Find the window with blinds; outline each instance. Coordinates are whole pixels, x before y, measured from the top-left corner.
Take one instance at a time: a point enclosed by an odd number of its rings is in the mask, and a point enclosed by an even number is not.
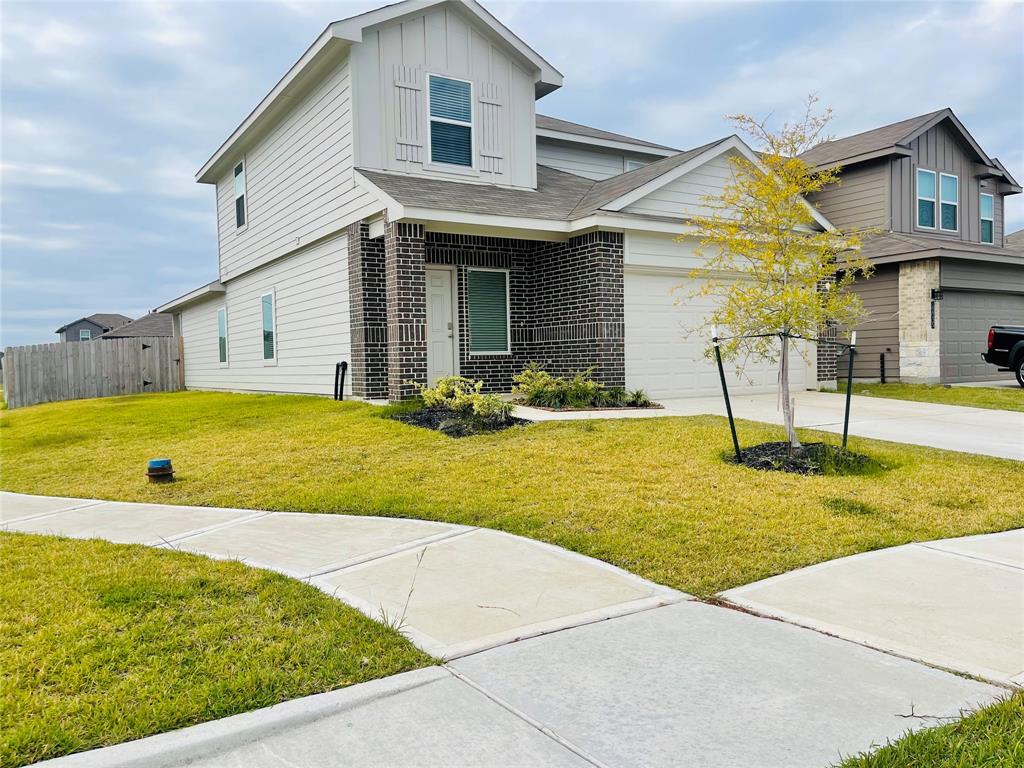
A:
[[[263,361],[272,361],[276,359],[275,314],[274,293],[266,293],[261,298],[262,322],[262,335],[263,357]]]
[[[236,229],[245,226],[247,220],[246,197],[246,188],[245,165],[243,160],[234,167],[234,189],[235,201]]]
[[[981,192],[980,197],[980,238],[981,242],[990,244],[994,243],[994,195]]]
[[[472,84],[465,81],[431,75],[428,79],[430,126],[430,162],[473,167],[472,131]]]
[[[508,272],[495,270],[469,269],[467,276],[468,311],[469,319],[469,340],[470,352],[476,354],[506,354],[510,352],[508,290]]]
[[[218,354],[220,364],[226,365],[228,361],[228,345],[226,308],[220,308],[217,312],[218,338]]]

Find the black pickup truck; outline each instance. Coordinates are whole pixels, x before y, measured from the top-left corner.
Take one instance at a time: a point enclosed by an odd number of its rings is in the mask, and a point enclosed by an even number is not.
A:
[[[999,325],[990,327],[988,332],[987,351],[981,354],[986,363],[998,366],[1001,371],[1013,371],[1020,386],[1024,388],[1024,326],[1008,326]]]

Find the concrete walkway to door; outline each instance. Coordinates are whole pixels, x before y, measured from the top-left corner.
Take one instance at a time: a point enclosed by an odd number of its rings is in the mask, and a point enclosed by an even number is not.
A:
[[[852,396],[850,430],[851,435],[1019,460],[1024,460],[1024,413],[859,396]],[[711,414],[724,416],[726,412],[722,396],[694,398],[661,399],[662,409],[638,409],[555,412],[532,408],[517,407],[516,415],[536,421],[605,418],[639,418]],[[812,391],[795,393],[797,426],[842,434],[846,398],[840,394]],[[736,395],[731,401],[736,418],[772,423],[783,423],[776,394]]]

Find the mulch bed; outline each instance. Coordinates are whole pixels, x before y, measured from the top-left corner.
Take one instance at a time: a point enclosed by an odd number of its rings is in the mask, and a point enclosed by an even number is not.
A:
[[[483,427],[473,420],[445,408],[428,408],[394,414],[391,418],[409,425],[436,430],[450,437],[465,437],[473,435],[499,431],[516,426],[531,424],[529,420],[513,417],[503,424]]]
[[[759,470],[790,472],[805,475],[822,475],[827,472],[838,474],[855,473],[859,470],[867,468],[871,461],[869,457],[855,453],[824,443],[808,443],[792,452],[788,441],[764,443],[741,449],[742,464],[747,467]],[[732,463],[737,463],[735,455],[731,452],[727,459]]]

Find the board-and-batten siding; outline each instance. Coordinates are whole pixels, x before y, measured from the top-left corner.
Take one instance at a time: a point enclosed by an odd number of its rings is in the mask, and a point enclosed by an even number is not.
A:
[[[719,194],[724,185],[733,178],[733,169],[728,159],[729,152],[714,158],[667,184],[653,191],[641,199],[625,207],[626,212],[663,216],[685,217],[696,213],[709,215],[712,211],[701,203],[702,196]]]
[[[657,158],[640,154],[634,154],[541,138],[537,140],[537,163],[590,179],[600,180],[626,172],[626,160],[634,160],[646,164]]]
[[[181,329],[185,345],[185,383],[187,388],[298,393],[329,395],[333,393],[335,364],[350,359],[350,321],[346,238],[343,234],[239,277],[227,284],[225,294],[181,311]],[[261,296],[271,290],[275,292],[277,361],[272,366],[263,361]],[[219,363],[217,310],[227,307],[228,337],[228,365]]]
[[[818,194],[808,197],[809,201],[814,204],[830,223],[839,228],[866,227],[888,229],[889,223],[888,200],[888,161],[882,160],[842,170],[838,183]]]
[[[974,159],[970,151],[955,134],[941,124],[927,131],[910,143],[911,156],[897,158],[891,161],[890,176],[890,193],[892,204],[892,231],[911,233],[926,233],[938,237],[980,243],[979,194],[982,190],[980,180],[974,176]],[[939,229],[918,229],[916,225],[916,171],[918,167],[929,170],[954,174],[959,177],[960,199],[958,232],[944,232]],[[1003,229],[1002,222],[1002,195],[995,195],[994,245],[1002,246]],[[984,191],[991,192],[991,184],[987,183]],[[935,215],[938,222],[938,202]]]
[[[229,171],[217,185],[217,198],[221,280],[228,280],[337,231],[378,207],[370,196],[354,185],[350,82],[348,58],[333,65],[316,85],[273,129],[245,154],[247,223],[244,228],[236,229],[233,167],[242,157],[235,158]]]
[[[529,189],[535,186],[536,162],[535,137],[535,98],[533,78],[509,54],[453,6],[435,7],[425,13],[363,31],[363,40],[353,48],[357,161],[355,165],[459,180],[476,179]],[[467,80],[473,83],[473,169],[430,165],[428,154],[429,118],[427,107],[427,76],[431,74]]]
[[[856,281],[851,289],[861,297],[866,315],[857,326],[857,352],[854,362],[854,377],[860,379],[879,380],[881,367],[880,354],[885,353],[886,380],[897,380],[899,373],[899,264],[878,266],[870,278]],[[840,362],[839,378],[846,376],[845,357]]]

